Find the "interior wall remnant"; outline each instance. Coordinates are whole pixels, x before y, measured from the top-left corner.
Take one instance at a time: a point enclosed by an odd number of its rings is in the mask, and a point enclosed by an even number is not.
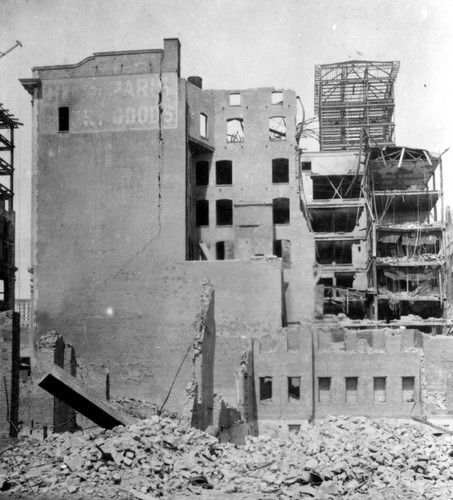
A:
[[[20,331],[19,314],[12,311],[0,312],[0,421],[0,437],[17,437],[18,432],[19,410],[20,345]]]
[[[208,281],[202,284],[202,294],[194,327],[195,333],[192,345],[192,380],[187,389],[187,396],[183,406],[182,415],[185,422],[193,427],[204,430],[213,423],[214,399],[214,367],[216,330],[215,323],[214,292],[214,286]]]

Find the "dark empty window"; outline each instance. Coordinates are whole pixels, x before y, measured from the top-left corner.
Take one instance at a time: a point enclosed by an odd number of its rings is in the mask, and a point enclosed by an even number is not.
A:
[[[228,200],[222,199],[224,200],[216,200],[216,223],[218,226],[233,225],[233,207],[232,200]]]
[[[284,158],[272,159],[272,183],[289,183],[289,163],[288,159]]]
[[[216,161],[216,185],[232,185],[232,161],[225,160],[223,161]]]
[[[300,377],[288,377],[288,397],[289,401],[299,401],[300,399]]]
[[[62,132],[69,131],[69,108],[67,107],[59,107],[59,131]]]
[[[207,161],[200,161],[196,163],[196,185],[199,186],[204,186],[209,184],[209,162]]]
[[[345,386],[346,392],[345,399],[346,403],[357,403],[358,401],[358,378],[356,377],[346,377],[345,382]]]
[[[402,388],[403,402],[415,402],[414,393],[415,381],[415,377],[402,377]]]
[[[239,118],[235,118],[227,120],[227,143],[236,143],[244,141],[244,126],[243,119]]]
[[[320,377],[318,380],[318,401],[322,403],[326,403],[330,402],[331,396],[330,391],[331,393],[331,378],[329,377]]]
[[[312,162],[302,162],[302,171],[311,171],[312,167]]]
[[[299,424],[289,424],[288,426],[288,430],[290,434],[292,433],[296,433],[300,431],[301,427],[301,425]]]
[[[349,198],[356,199],[361,196],[360,182],[360,178],[356,178],[355,176],[319,176],[312,178],[313,182],[313,199],[334,199]]]
[[[320,264],[352,264],[352,241],[315,241],[316,261]]]
[[[272,400],[272,377],[261,377],[259,378],[260,386],[260,401]]]
[[[273,200],[273,224],[288,224],[290,221],[290,207],[288,198],[277,198]]]
[[[220,241],[216,243],[216,259],[219,260],[225,260],[225,243],[224,241]]]
[[[196,225],[199,226],[208,226],[209,224],[209,201],[207,200],[200,200],[196,201]]]
[[[275,141],[286,140],[287,127],[286,126],[286,118],[282,116],[273,117],[269,118],[269,139]]]

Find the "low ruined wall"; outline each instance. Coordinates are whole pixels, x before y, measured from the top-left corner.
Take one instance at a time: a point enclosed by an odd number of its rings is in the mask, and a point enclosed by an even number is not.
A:
[[[67,289],[66,296],[72,300],[58,302],[52,298],[40,300],[40,310],[37,317],[38,327],[40,331],[58,330],[65,340],[74,346],[77,355],[84,359],[85,379],[102,394],[105,389],[105,369],[109,371],[111,396],[133,397],[161,405],[166,397],[179,365],[193,339],[195,322],[201,291],[201,284],[208,279],[215,289],[216,349],[214,390],[232,404],[236,403],[235,369],[240,365],[242,351],[249,348],[250,339],[277,330],[281,324],[281,269],[279,261],[270,262],[257,260],[249,262],[223,261],[188,262],[147,268],[147,263],[139,258],[133,269],[150,277],[141,279],[139,288],[124,289],[125,281],[117,289],[114,281],[90,294],[81,294]],[[191,380],[191,365],[186,361],[183,366],[166,405],[167,409],[178,410],[185,397],[186,384]]]

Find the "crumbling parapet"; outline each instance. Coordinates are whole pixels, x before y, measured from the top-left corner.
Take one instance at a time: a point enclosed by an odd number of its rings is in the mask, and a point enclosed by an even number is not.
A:
[[[0,403],[0,437],[16,437],[18,432],[19,396],[20,343],[20,331],[19,314],[12,311],[8,311],[0,313]]]

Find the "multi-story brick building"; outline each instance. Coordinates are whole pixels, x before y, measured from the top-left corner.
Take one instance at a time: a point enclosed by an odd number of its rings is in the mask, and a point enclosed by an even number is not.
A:
[[[358,391],[354,414],[373,408],[360,378],[369,363],[376,363],[376,391],[381,394],[390,359],[410,360],[408,372],[392,372],[392,377],[405,377],[405,392],[423,385],[417,373],[421,366],[402,350],[420,347],[405,336],[390,358],[386,354],[393,344],[380,329],[404,327],[433,334],[442,332],[446,324],[442,275],[442,222],[431,222],[438,193],[427,186],[440,160],[422,149],[396,148],[393,136],[393,85],[398,67],[396,63],[350,63],[317,68],[316,96],[320,119],[320,152],[301,152],[298,142],[305,128],[297,125],[296,96],[293,90],[266,88],[239,90],[203,90],[201,77],[180,78],[180,41],[167,38],[163,49],[95,54],[78,64],[34,68],[33,78],[20,80],[33,97],[34,114],[33,171],[33,246],[35,337],[57,329],[87,361],[87,376],[96,385],[109,368],[112,394],[140,397],[159,403],[164,399],[176,369],[187,348],[201,282],[207,278],[214,284],[217,333],[214,388],[233,404],[240,403],[251,420],[293,422],[342,410],[342,397],[336,396],[321,412],[316,407],[346,377],[349,397]],[[176,409],[184,397],[185,368],[169,403]],[[378,415],[405,415],[408,405],[381,405]],[[259,339],[249,364],[234,376],[252,339]],[[380,357],[367,356],[362,336],[375,340]],[[358,348],[362,355],[354,373],[352,360]],[[411,247],[406,240],[413,231],[419,235]],[[298,404],[280,404],[289,397]],[[418,227],[404,226],[410,220]]]

